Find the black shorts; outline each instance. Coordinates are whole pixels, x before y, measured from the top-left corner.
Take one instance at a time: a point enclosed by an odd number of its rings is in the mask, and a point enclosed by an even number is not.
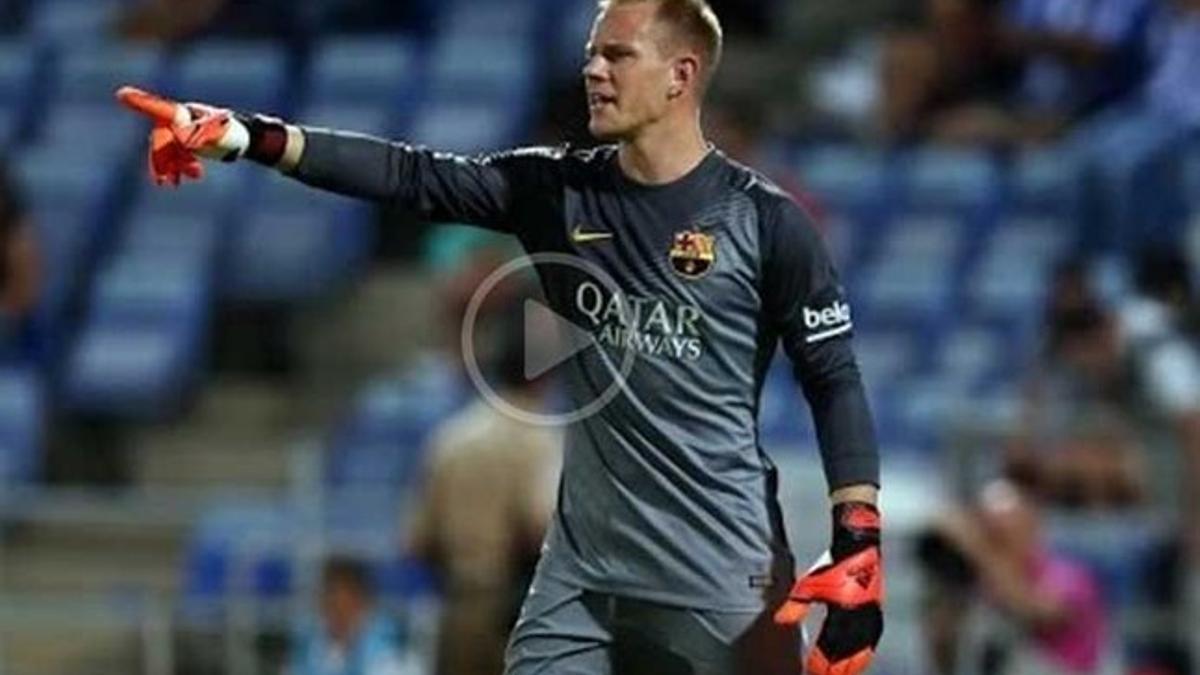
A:
[[[759,613],[696,610],[590,592],[538,574],[531,587],[508,646],[505,675],[802,675],[801,638],[799,628],[782,628],[772,623],[773,608]]]

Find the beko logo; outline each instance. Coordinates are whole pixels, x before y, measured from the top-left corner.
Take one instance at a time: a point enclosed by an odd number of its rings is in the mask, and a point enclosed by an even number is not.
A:
[[[848,304],[841,301],[834,301],[831,305],[815,309],[803,307],[803,318],[805,326],[810,332],[806,339],[807,343],[812,343],[846,333],[852,329],[851,312]]]

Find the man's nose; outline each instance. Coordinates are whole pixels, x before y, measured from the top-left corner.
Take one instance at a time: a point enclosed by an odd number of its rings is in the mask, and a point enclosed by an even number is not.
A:
[[[584,64],[582,71],[583,76],[589,80],[599,80],[604,78],[603,60],[597,57],[594,57],[587,60]]]

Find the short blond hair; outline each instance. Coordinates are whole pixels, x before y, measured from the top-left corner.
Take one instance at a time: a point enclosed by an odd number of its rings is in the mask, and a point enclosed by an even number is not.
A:
[[[599,9],[602,13],[610,7],[645,2],[655,2],[658,6],[655,18],[671,27],[677,36],[700,54],[702,61],[701,66],[701,82],[706,87],[719,65],[723,48],[723,30],[719,20],[707,0],[599,0]]]

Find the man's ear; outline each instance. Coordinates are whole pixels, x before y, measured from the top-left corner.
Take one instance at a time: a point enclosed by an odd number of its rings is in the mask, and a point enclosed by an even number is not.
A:
[[[697,57],[689,54],[676,59],[671,69],[671,85],[668,91],[668,97],[672,99],[677,98],[690,88],[695,87],[699,74],[700,63]]]

